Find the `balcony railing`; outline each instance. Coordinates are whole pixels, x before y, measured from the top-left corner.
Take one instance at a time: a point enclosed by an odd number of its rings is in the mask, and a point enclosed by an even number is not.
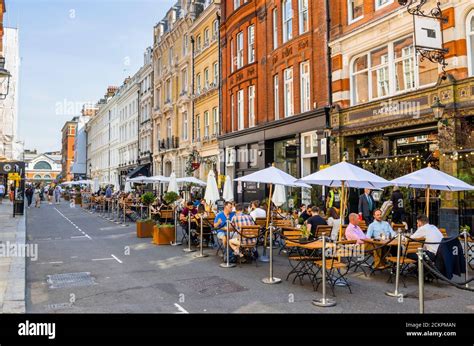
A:
[[[158,141],[158,150],[161,151],[165,151],[179,148],[179,138],[174,136],[173,136],[170,138],[163,139]]]

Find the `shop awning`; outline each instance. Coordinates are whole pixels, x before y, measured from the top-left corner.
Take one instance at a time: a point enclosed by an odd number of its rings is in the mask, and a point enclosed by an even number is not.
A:
[[[146,165],[142,165],[137,167],[133,170],[127,174],[127,178],[133,178],[141,175],[144,176],[148,176],[149,174],[149,168],[148,170],[149,164]]]

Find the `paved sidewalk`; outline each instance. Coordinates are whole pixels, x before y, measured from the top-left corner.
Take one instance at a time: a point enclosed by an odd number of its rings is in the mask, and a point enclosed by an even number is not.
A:
[[[0,207],[0,246],[2,247],[0,250],[0,313],[25,313],[25,292],[26,258],[22,256],[11,255],[5,249],[7,244],[15,246],[18,248],[24,248],[26,236],[26,227],[25,216],[12,217],[13,207],[10,201],[4,199]]]

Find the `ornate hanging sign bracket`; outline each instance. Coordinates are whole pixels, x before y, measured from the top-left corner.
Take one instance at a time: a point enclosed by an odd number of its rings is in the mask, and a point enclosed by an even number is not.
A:
[[[407,7],[407,12],[413,16],[415,37],[415,47],[416,51],[421,57],[421,62],[425,59],[441,65],[443,73],[442,78],[446,79],[446,73],[445,69],[447,66],[445,55],[449,52],[444,47],[442,27],[442,24],[448,22],[448,18],[443,16],[439,1],[437,1],[436,6],[427,12],[422,8],[429,0],[398,0],[399,4]]]

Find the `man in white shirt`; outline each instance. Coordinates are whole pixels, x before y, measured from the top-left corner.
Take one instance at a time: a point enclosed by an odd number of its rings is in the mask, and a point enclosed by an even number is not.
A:
[[[425,238],[426,243],[439,243],[443,239],[443,235],[436,226],[429,224],[429,220],[427,216],[423,215],[419,215],[417,219],[417,231],[410,238]],[[425,244],[424,246],[425,252],[432,261],[435,257],[438,250],[439,244]]]
[[[258,200],[254,200],[256,201],[251,202],[251,210],[250,215],[253,219],[254,221],[258,218],[266,218],[266,212],[264,209],[260,208],[260,203]]]

